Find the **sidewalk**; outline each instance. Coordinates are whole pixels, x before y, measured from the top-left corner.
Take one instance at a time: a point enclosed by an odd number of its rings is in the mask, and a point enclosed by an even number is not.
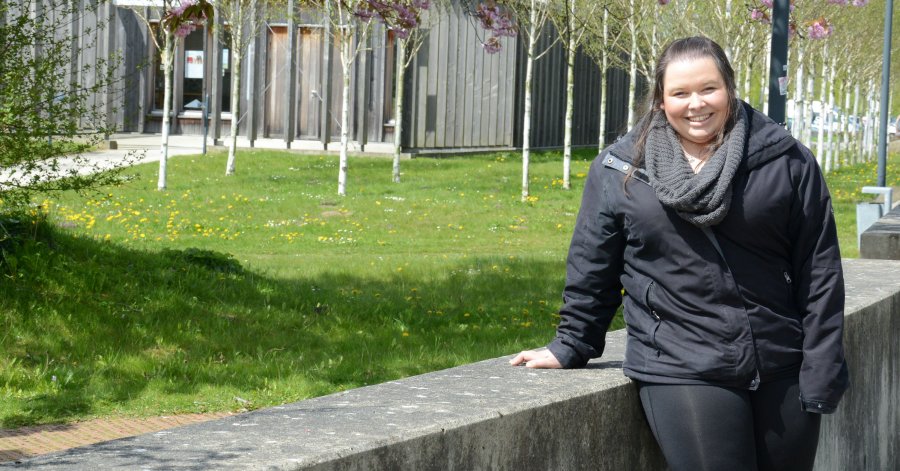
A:
[[[160,134],[115,134],[110,137],[109,142],[111,148],[97,150],[81,154],[80,159],[62,157],[57,160],[58,168],[55,172],[48,168],[40,172],[42,179],[48,180],[70,175],[73,170],[82,175],[94,171],[102,171],[124,166],[130,157],[133,164],[159,161],[160,156],[161,138]],[[168,157],[203,153],[203,137],[196,135],[170,135]],[[292,142],[290,151],[301,153],[328,154],[338,154],[340,142],[330,142],[327,152],[320,141],[306,140],[297,140]],[[393,145],[388,143],[372,143],[366,144],[364,153],[360,151],[358,143],[349,143],[350,155],[390,155],[393,151]],[[287,150],[285,142],[281,139],[264,138],[255,140],[252,149],[272,149]],[[15,169],[3,169],[0,173],[0,185],[15,177],[19,172]],[[236,142],[239,150],[251,149],[250,143],[246,138],[239,137]],[[208,139],[207,151],[228,149],[223,145],[214,146],[211,139]]]
[[[160,431],[179,426],[216,419],[232,415],[231,413],[210,413],[208,414],[189,414],[139,419],[120,418],[112,419],[98,419],[70,424],[33,426],[14,429],[0,429],[0,463],[25,459],[40,455],[100,442]]]

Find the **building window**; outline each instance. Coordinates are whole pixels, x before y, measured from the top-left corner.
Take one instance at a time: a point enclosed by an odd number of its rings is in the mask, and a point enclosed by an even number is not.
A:
[[[223,33],[221,54],[222,68],[221,94],[222,92],[222,112],[231,112],[231,70],[230,66],[233,59],[230,48],[231,37],[230,32],[227,27]]]
[[[200,28],[190,33],[184,40],[182,101],[184,110],[198,110],[202,109],[205,71],[205,59],[204,44],[205,28]]]
[[[153,54],[154,69],[152,110],[163,111],[164,93],[165,75],[163,69],[161,59],[161,49],[154,47]],[[160,31],[158,23],[151,23],[151,32],[156,38],[157,44],[164,45],[164,37]]]
[[[396,90],[394,80],[396,69],[396,62],[397,42],[395,39],[395,34],[393,30],[388,30],[386,35],[385,52],[384,100],[383,111],[383,121],[389,125],[394,125],[394,103]]]

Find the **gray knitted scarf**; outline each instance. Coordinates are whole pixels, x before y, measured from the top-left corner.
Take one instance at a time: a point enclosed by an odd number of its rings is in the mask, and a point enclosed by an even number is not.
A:
[[[663,113],[656,113],[651,123],[644,153],[645,166],[650,178],[650,182],[662,204],[675,209],[682,218],[699,227],[708,227],[721,222],[728,212],[732,195],[732,181],[743,155],[746,136],[747,116],[743,106],[737,102],[737,121],[723,143],[708,160],[697,174],[693,172],[684,154],[679,138]]]

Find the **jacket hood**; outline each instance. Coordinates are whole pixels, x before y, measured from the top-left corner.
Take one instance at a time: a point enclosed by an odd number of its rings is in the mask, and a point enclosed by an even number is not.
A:
[[[739,100],[740,105],[745,108],[749,121],[745,143],[745,151],[740,168],[747,170],[754,169],[783,154],[798,143],[793,136],[767,116],[756,110],[744,101]],[[629,132],[607,148],[607,152],[612,152],[619,158],[633,163],[635,155],[634,144],[642,126],[640,122]]]

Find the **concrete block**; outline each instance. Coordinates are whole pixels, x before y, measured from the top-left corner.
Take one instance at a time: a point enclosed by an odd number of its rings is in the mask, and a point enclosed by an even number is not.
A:
[[[867,259],[877,259],[900,260],[900,205],[882,217],[860,235],[860,257]]]

